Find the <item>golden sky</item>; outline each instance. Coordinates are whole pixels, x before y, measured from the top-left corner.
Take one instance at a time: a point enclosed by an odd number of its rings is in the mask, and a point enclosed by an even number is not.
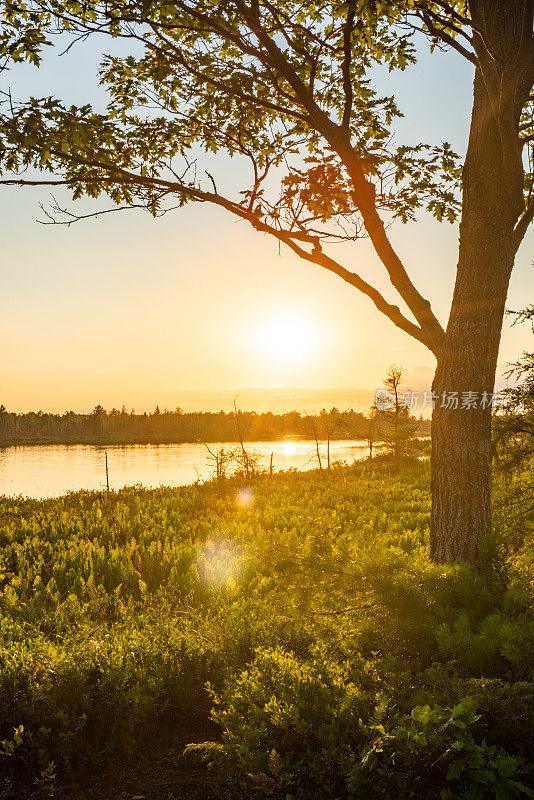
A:
[[[90,410],[96,405],[135,408],[229,408],[237,391],[243,408],[320,408],[325,405],[364,407],[392,362],[404,365],[412,389],[429,387],[435,358],[377,312],[368,299],[337,278],[299,259],[219,209],[192,205],[156,221],[139,211],[114,214],[68,227],[38,225],[39,202],[50,202],[49,190],[1,188],[0,210],[3,223],[2,310],[0,317],[0,401],[12,410]],[[406,114],[398,133],[410,142],[448,140],[461,152],[465,145],[470,107],[470,69],[452,54],[424,57],[411,76],[405,75],[383,90],[396,91]],[[416,224],[392,227],[389,233],[417,287],[428,296],[443,324],[446,320],[454,280],[458,227],[425,219]],[[76,56],[70,72],[54,61],[40,74],[26,66],[11,74],[8,81],[15,94],[50,92],[53,85],[67,100],[80,103],[88,99],[90,64]],[[398,302],[366,240],[334,248],[335,258],[374,282],[390,300]],[[533,298],[532,245],[534,238],[531,231],[519,254],[509,294],[509,308],[521,308]],[[531,328],[505,324],[499,369],[531,347]],[[223,155],[214,163],[224,178],[234,174]],[[68,196],[57,193],[59,201],[68,205]]]

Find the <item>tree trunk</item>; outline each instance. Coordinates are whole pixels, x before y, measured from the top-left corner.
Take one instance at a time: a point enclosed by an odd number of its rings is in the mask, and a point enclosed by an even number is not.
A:
[[[450,315],[444,343],[438,354],[433,388],[435,406],[432,419],[432,502],[430,556],[435,563],[451,563],[477,560],[480,541],[491,532],[491,398],[494,388],[498,353],[507,292],[515,254],[513,228],[523,208],[523,175],[520,146],[503,140],[503,126],[497,127],[494,108],[485,82],[478,69],[475,76],[473,108],[470,135],[463,176],[463,199],[458,268]],[[519,109],[511,127],[518,142]]]
[[[432,390],[437,397],[432,419],[432,444],[431,479],[432,505],[430,555],[435,563],[475,562],[478,557],[479,542],[490,534],[491,528],[491,402],[502,317],[500,321],[468,330],[461,324],[447,333],[447,349],[439,360]],[[469,405],[469,397],[476,398],[477,408],[462,407],[463,403]]]

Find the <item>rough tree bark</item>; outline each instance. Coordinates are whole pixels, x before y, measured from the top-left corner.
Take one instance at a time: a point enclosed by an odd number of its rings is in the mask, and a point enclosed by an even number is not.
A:
[[[523,174],[519,128],[521,110],[530,89],[531,56],[522,52],[526,15],[531,36],[532,28],[532,5],[514,0],[479,0],[470,4],[474,20],[484,35],[485,44],[476,36],[482,69],[476,68],[470,135],[463,176],[463,201],[457,274],[449,320],[444,341],[438,354],[433,390],[437,398],[432,419],[432,471],[431,558],[436,564],[478,560],[480,542],[491,533],[491,406],[480,407],[483,393],[489,398],[494,389],[498,353],[508,286],[517,247],[514,227],[524,209]],[[461,408],[463,392],[478,392],[478,408]],[[443,393],[458,392],[458,408],[440,407]],[[485,48],[489,42],[491,54]]]

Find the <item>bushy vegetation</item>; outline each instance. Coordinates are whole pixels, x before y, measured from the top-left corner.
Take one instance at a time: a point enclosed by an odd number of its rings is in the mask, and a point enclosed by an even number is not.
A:
[[[199,720],[215,720],[213,741],[189,748],[183,758],[211,762],[210,779],[222,796],[290,798],[430,798],[478,800],[533,796],[534,698],[533,550],[530,514],[500,520],[494,541],[486,543],[486,567],[478,574],[465,567],[437,567],[428,562],[429,477],[427,464],[407,464],[398,473],[379,460],[329,471],[259,476],[246,485],[238,478],[178,489],[144,490],[138,487],[115,493],[79,493],[43,502],[2,498],[0,502],[0,760],[4,798],[68,796],[69,775],[82,774],[92,760],[135,751],[152,731],[192,730]],[[499,503],[507,491],[505,483],[496,489]]]

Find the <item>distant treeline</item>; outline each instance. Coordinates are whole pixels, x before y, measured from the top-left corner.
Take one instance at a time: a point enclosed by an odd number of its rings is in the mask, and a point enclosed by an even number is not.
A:
[[[71,411],[63,414],[53,414],[40,412],[16,413],[7,411],[4,406],[0,406],[0,445],[23,443],[100,443],[105,444],[140,443],[221,442],[236,441],[239,437],[238,423],[243,439],[247,441],[271,440],[291,436],[306,438],[365,439],[369,430],[369,419],[362,413],[351,410],[342,412],[335,408],[315,415],[304,415],[296,411],[283,414],[249,412],[230,413],[222,412],[185,412],[179,408],[174,411],[161,411],[157,407],[153,413],[136,414],[125,409],[107,411],[99,405],[89,414],[79,414]],[[431,425],[426,419],[416,422],[422,433],[428,433]]]

